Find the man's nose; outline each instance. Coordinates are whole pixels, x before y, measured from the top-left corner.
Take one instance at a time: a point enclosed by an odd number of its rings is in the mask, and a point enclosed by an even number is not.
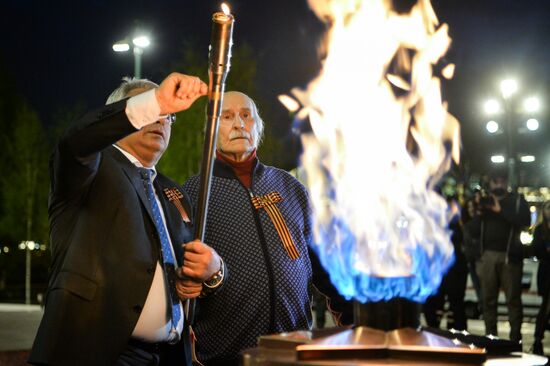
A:
[[[234,118],[233,127],[240,128],[240,129],[244,128],[244,122],[240,116],[238,115]]]

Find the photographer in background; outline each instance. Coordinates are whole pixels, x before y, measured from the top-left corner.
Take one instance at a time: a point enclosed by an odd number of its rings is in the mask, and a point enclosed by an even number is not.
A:
[[[477,204],[476,203],[476,197],[480,195],[480,191],[475,191],[473,197],[467,200],[462,211],[461,217],[463,236],[463,251],[468,271],[474,287],[478,303],[477,308],[478,314],[473,315],[477,319],[483,312],[483,306],[481,286],[479,277],[476,270],[476,265],[481,256],[481,248],[479,235],[473,235],[472,232],[471,226],[473,222],[472,220],[476,215]]]
[[[527,202],[523,197],[515,192],[508,192],[506,170],[493,170],[489,175],[489,192],[475,199],[475,214],[470,225],[473,235],[480,238],[481,252],[481,257],[477,263],[476,267],[481,283],[486,334],[498,335],[497,330],[497,311],[499,290],[502,288],[505,294],[510,326],[510,340],[521,343],[521,327],[523,315],[521,297],[521,282],[523,267],[523,249],[519,238],[522,229],[530,224],[530,214]]]

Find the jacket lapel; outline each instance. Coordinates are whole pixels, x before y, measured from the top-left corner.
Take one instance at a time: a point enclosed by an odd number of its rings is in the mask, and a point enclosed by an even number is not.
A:
[[[185,243],[192,240],[191,224],[184,223],[180,213],[174,205],[166,197],[163,191],[165,187],[165,179],[161,174],[157,172],[157,176],[153,183],[156,193],[159,198],[165,218],[168,231],[172,244],[178,265],[181,266],[183,258],[183,251],[181,244]],[[131,163],[120,151],[113,147],[109,147],[106,152],[112,155],[116,160],[120,162],[122,169],[134,188],[139,198],[146,210],[153,223],[154,221],[152,211],[145,190],[143,181],[136,166]],[[191,219],[191,209],[185,195],[180,201]]]
[[[182,215],[174,203],[168,199],[164,190],[166,188],[174,189],[183,194],[180,188],[174,186],[172,182],[166,180],[162,175],[158,174],[154,184],[165,215],[166,222],[176,257],[179,265],[182,265],[183,255],[183,249],[181,245],[192,240],[192,229],[191,222],[185,222],[182,217]],[[178,200],[183,206],[188,216],[190,216],[189,205],[185,197]],[[166,184],[172,184],[169,186]]]
[[[152,210],[146,195],[143,179],[142,179],[136,166],[131,163],[120,151],[113,147],[109,147],[107,150],[116,160],[120,162],[122,169],[134,188],[139,198],[146,210],[152,222],[154,222]]]
[[[155,179],[154,183],[155,189],[159,198],[165,218],[168,231],[171,241],[175,256],[179,266],[182,264],[183,252],[181,244],[183,244],[182,239],[180,234],[181,228],[177,223],[174,216],[173,209],[170,203],[166,198],[162,190],[164,188],[158,183],[158,179]]]

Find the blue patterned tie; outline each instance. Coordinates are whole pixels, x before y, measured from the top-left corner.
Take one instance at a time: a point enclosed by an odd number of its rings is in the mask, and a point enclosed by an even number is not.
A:
[[[175,339],[172,339],[170,343],[178,342],[179,336],[177,332],[177,327],[182,317],[181,307],[179,299],[176,292],[176,262],[174,258],[166,230],[165,226],[163,222],[159,206],[156,200],[152,181],[153,169],[139,168],[140,173],[143,179],[147,196],[153,215],[154,223],[160,238],[161,246],[162,260],[165,277],[169,287],[168,291],[171,304],[171,315],[172,327],[171,332],[176,335]]]

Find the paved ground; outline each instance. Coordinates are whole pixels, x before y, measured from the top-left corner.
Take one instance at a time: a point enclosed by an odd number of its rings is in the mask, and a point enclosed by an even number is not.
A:
[[[0,366],[14,366],[25,365],[26,353],[31,347],[38,325],[42,315],[42,311],[39,306],[35,305],[28,306],[17,304],[0,304]],[[530,322],[523,322],[522,332],[524,341],[524,351],[528,353],[533,341],[534,323]],[[468,320],[469,331],[474,334],[483,334],[484,328],[482,320]],[[510,328],[506,322],[502,321],[498,323],[499,329],[499,336],[506,339]],[[550,355],[550,335],[548,331],[545,338],[544,346],[545,354]],[[326,327],[333,325],[328,315]],[[445,323],[441,324],[444,328]]]
[[[42,315],[42,311],[38,305],[4,304],[0,304],[0,351],[13,351],[26,350],[30,349]]]

